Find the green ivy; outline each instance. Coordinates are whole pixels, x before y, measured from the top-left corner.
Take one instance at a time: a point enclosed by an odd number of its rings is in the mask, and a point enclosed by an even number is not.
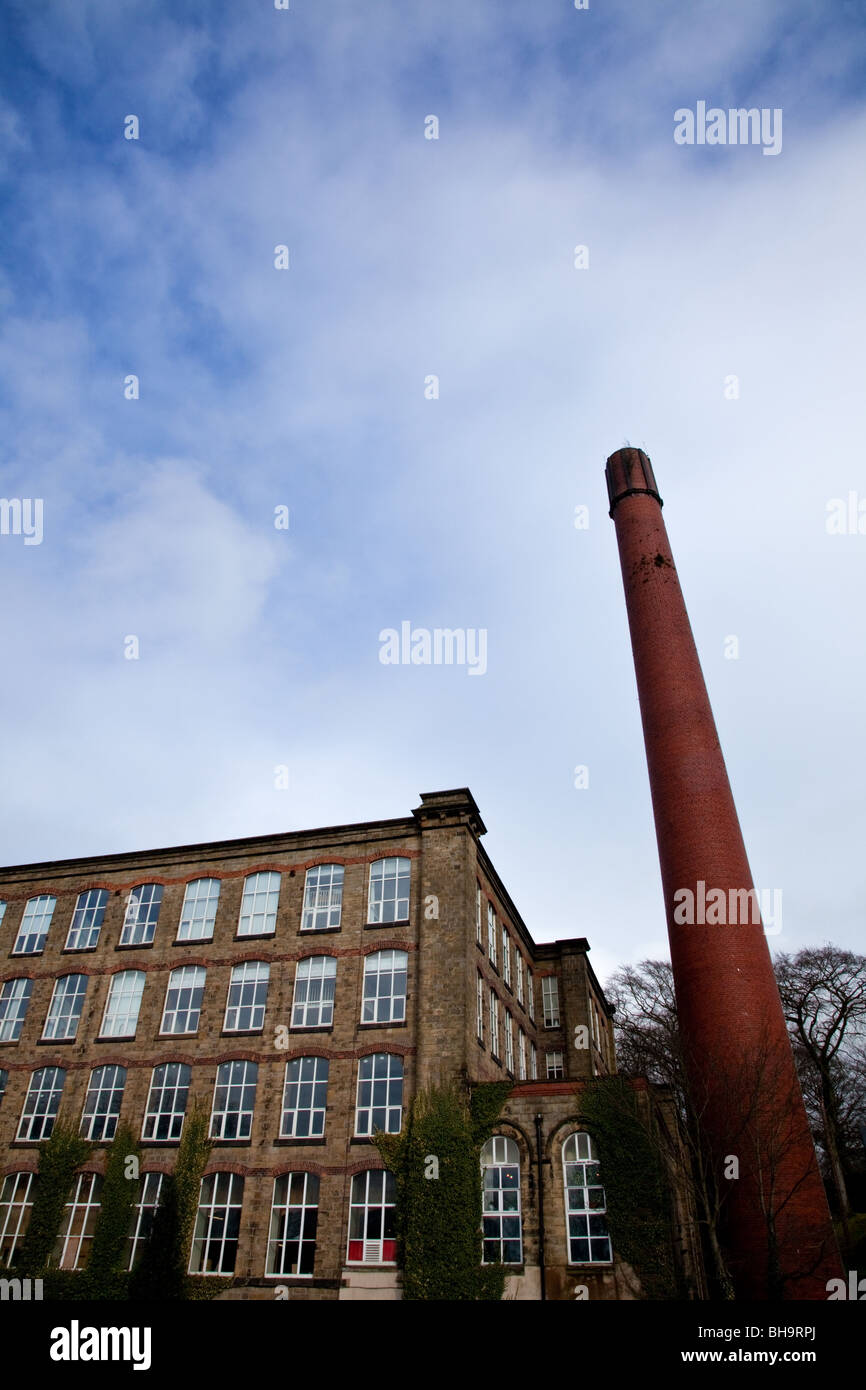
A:
[[[187,1271],[203,1173],[212,1146],[208,1138],[209,1118],[206,1111],[196,1107],[186,1118],[173,1173],[164,1175],[160,1198],[149,1237],[131,1280],[130,1297],[145,1301],[183,1299],[190,1298],[192,1287],[201,1281],[188,1278]]]
[[[81,1137],[72,1125],[58,1119],[49,1138],[39,1144],[38,1178],[30,1220],[15,1273],[32,1278],[43,1276],[55,1245],[76,1171],[90,1156],[93,1146]]]
[[[615,1254],[634,1269],[647,1299],[667,1300],[682,1297],[673,1252],[672,1202],[666,1166],[662,1157],[653,1118],[642,1114],[635,1091],[622,1076],[609,1076],[591,1081],[579,1095],[581,1116],[598,1146],[601,1182],[605,1188],[608,1226]]]
[[[501,1300],[506,1276],[502,1266],[484,1266],[481,1262],[482,1189],[479,1147],[491,1130],[510,1086],[497,1084],[495,1096],[490,1087],[476,1087],[471,1099],[458,1086],[434,1087],[419,1091],[411,1105],[404,1130],[398,1135],[374,1134],[374,1141],[384,1162],[395,1175],[398,1261],[403,1270],[403,1300]]]
[[[129,1232],[139,1185],[139,1149],[133,1130],[126,1124],[120,1124],[108,1151],[99,1212],[84,1281],[88,1290],[84,1296],[100,1300],[122,1299],[128,1296],[126,1271],[129,1255]]]

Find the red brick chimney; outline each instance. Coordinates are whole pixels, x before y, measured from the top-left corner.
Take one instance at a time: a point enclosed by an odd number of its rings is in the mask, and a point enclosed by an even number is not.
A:
[[[763,926],[747,893],[754,887],[719,740],[661,511],[662,503],[648,456],[640,449],[622,448],[610,456],[605,467],[611,514],[616,526],[649,773],[680,1028],[687,1074],[724,1197],[724,1247],[739,1298],[764,1299],[779,1296],[764,1207],[775,1207],[775,1233],[785,1298],[827,1299],[826,1281],[843,1273],[807,1120]]]

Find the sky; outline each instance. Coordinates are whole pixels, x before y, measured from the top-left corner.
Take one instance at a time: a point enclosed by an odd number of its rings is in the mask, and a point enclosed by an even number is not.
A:
[[[830,942],[863,950],[866,465],[863,449],[866,18],[859,0],[824,6],[801,0],[532,1],[295,0],[279,11],[270,0],[6,1],[0,19],[0,201],[6,241],[0,271],[0,493],[42,508],[0,534],[2,862],[7,865],[407,816],[425,791],[469,786],[488,829],[484,844],[536,940],[586,935],[601,980],[623,963],[668,954],[658,859],[619,563],[604,481],[605,457],[628,443],[650,454],[757,886],[782,893],[782,930],[767,938],[774,952]],[[483,664],[384,664],[382,633],[402,625],[485,635]],[[676,111],[773,112],[779,144],[678,143]]]

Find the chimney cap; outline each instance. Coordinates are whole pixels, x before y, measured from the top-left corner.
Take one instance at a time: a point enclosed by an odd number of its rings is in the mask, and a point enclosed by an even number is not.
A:
[[[610,505],[609,516],[613,516],[614,508],[624,497],[635,494],[645,494],[654,497],[662,507],[663,503],[658,491],[650,459],[642,449],[626,447],[616,451],[607,459],[605,471]]]

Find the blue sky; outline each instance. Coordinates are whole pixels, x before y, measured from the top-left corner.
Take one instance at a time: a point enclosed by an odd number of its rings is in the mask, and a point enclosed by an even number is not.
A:
[[[584,933],[602,978],[623,961],[667,952],[656,848],[618,560],[602,474],[606,455],[628,441],[651,455],[758,886],[783,890],[784,928],[770,946],[790,950],[826,940],[863,948],[863,536],[826,533],[827,502],[865,491],[862,249],[866,31],[860,4],[749,3],[492,3],[250,3],[11,3],[0,17],[0,167],[6,243],[0,279],[0,462],[3,496],[44,499],[43,543],[2,535],[2,858],[8,864],[403,815],[430,789],[470,785],[488,826],[487,847],[537,939]],[[674,111],[707,105],[782,108],[783,150],[675,145]],[[488,670],[381,665],[378,633],[407,619],[415,626],[487,630]],[[139,116],[140,139],[123,139],[126,115]],[[273,528],[277,505],[290,507],[289,531]],[[273,268],[278,244],[289,246],[290,269]],[[589,247],[589,268],[574,269],[574,246]],[[139,376],[140,399],[124,399],[127,375]],[[576,764],[589,767],[589,788],[573,787]],[[288,790],[274,787],[274,766],[289,767]],[[589,507],[589,528],[574,529],[575,506]],[[139,637],[139,660],[123,657],[128,634]],[[423,138],[429,114],[439,117],[439,139]],[[428,375],[439,376],[439,399],[424,398]],[[723,657],[729,635],[739,637],[738,660]]]

